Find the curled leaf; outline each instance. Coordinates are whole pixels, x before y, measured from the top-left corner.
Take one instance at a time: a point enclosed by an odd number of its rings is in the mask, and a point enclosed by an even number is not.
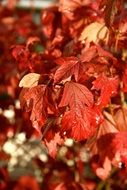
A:
[[[38,85],[38,82],[40,78],[40,74],[34,73],[30,73],[26,75],[21,79],[21,80],[19,84],[19,87],[24,87],[28,88],[33,87]]]

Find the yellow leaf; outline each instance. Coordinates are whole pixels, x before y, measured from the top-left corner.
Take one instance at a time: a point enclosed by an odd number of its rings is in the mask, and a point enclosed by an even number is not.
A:
[[[79,41],[80,41],[84,42],[85,40],[90,43],[91,42],[98,43],[100,39],[101,40],[107,40],[109,31],[108,30],[108,29],[105,25],[104,23],[94,22],[90,24],[84,28],[82,32],[80,38],[79,36]]]
[[[21,80],[19,84],[19,87],[29,87],[27,88],[33,87],[38,85],[39,77],[40,79],[40,74],[34,73],[30,73],[26,75],[21,79]]]

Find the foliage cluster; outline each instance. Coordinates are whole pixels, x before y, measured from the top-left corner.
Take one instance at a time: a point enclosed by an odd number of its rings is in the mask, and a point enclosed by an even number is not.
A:
[[[69,190],[73,189],[78,190],[92,190],[99,189],[114,190],[118,189],[125,190],[127,187],[127,167],[127,73],[127,12],[125,0],[60,0],[56,6],[45,9],[40,12],[33,8],[30,10],[21,10],[16,8],[14,2],[13,6],[4,7],[0,5],[0,98],[0,147],[0,190],[10,189],[15,190],[27,189],[36,190]],[[9,146],[13,149],[14,153],[9,150]],[[18,104],[20,99],[21,109]],[[11,113],[10,117],[7,113]]]

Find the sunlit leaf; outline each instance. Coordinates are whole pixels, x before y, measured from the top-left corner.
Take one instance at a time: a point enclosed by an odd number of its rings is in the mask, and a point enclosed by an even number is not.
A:
[[[38,85],[38,82],[40,78],[40,74],[34,73],[30,73],[26,75],[21,79],[21,80],[19,84],[19,87],[27,87],[28,88],[33,87]]]
[[[86,39],[89,43],[91,42],[98,43],[100,39],[101,40],[105,40],[108,36],[108,29],[105,25],[104,23],[94,22],[85,27],[81,34],[81,36],[79,38],[80,41],[84,42]]]

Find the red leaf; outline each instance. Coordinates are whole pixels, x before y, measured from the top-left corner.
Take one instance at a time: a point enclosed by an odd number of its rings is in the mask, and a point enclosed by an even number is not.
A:
[[[118,132],[116,133],[109,133],[105,135],[101,136],[97,142],[98,147],[98,151],[101,158],[103,160],[104,160],[106,156],[107,157],[112,161],[112,164],[118,167],[120,167],[120,163],[124,163],[126,166],[127,162],[127,132]]]
[[[112,53],[105,50],[100,46],[98,45],[96,45],[96,47],[98,54],[100,57],[104,57],[109,58],[115,62],[116,60],[116,59],[112,54]]]
[[[66,112],[63,117],[62,120],[62,131],[67,132],[67,135],[77,140],[83,140],[87,138],[92,135],[95,131],[95,127],[97,126],[97,119],[99,119],[98,114],[92,106],[93,106],[93,96],[91,92],[84,86],[80,84],[72,82],[69,82],[65,84],[65,86],[63,96],[61,101],[59,105],[61,107],[65,106],[69,106],[70,110],[71,111]]]
[[[50,9],[45,9],[42,14],[42,18],[41,16],[43,27],[43,31],[44,35],[48,38],[52,38],[54,35],[55,31],[54,31],[56,27],[54,26],[55,20],[56,22],[55,15],[56,11],[54,9],[56,8],[52,8]]]
[[[30,108],[31,113],[30,120],[31,120],[33,125],[36,129],[38,128],[38,124],[42,121],[44,122],[46,118],[46,106],[44,100],[44,96],[46,88],[46,86],[44,85],[40,85],[33,87],[28,90],[24,95],[25,96],[23,96],[26,102],[26,106],[29,108]]]
[[[106,106],[109,102],[111,97],[117,93],[118,83],[118,78],[116,77],[112,78],[108,78],[108,77],[104,75],[99,75],[101,76],[98,76],[96,80],[93,83],[93,89],[100,90],[101,90],[101,93],[97,103],[100,107],[102,107]]]
[[[83,48],[82,53],[80,57],[81,61],[85,62],[89,62],[94,58],[97,56],[97,49],[95,45],[90,47],[86,49],[84,49]]]
[[[65,113],[62,119],[62,128],[61,128],[63,132],[67,132],[67,136],[71,138],[73,138],[78,141],[84,140],[92,136],[95,132],[97,124],[97,120],[98,114],[97,116],[94,110],[94,109],[87,107],[78,107],[76,108],[71,110]]]
[[[38,128],[37,125],[41,125],[45,122],[48,113],[51,114],[53,112],[55,112],[55,107],[54,103],[52,99],[52,93],[51,89],[50,92],[47,86],[46,88],[46,85],[40,85],[33,87],[24,91],[23,89],[23,94],[22,94],[20,99],[21,99],[23,107],[26,105],[26,109],[29,111],[31,111],[31,115],[30,118],[34,127],[37,129]]]
[[[28,49],[26,49],[26,47],[22,45],[16,45],[12,50],[12,54],[15,59],[18,63],[19,65],[19,67],[22,71],[22,69],[26,69],[28,65],[28,62],[30,58],[30,53]]]
[[[57,153],[58,145],[62,145],[63,143],[64,142],[59,133],[56,133],[53,139],[49,142],[46,141],[46,145],[48,149],[49,153],[50,156],[54,158],[55,158]]]
[[[60,58],[55,61],[59,64],[61,64],[61,65],[56,71],[54,78],[54,83],[57,83],[64,79],[65,79],[73,75],[74,75],[76,82],[78,79],[80,74],[83,69],[81,63],[77,57],[63,57],[65,58]]]
[[[67,106],[69,105],[71,109],[73,108],[77,108],[79,109],[86,105],[88,106],[92,106],[94,102],[93,100],[93,96],[91,92],[83,85],[78,83],[72,82],[67,82],[65,85],[64,91],[63,94],[61,101],[59,105],[59,107]]]
[[[106,63],[107,59],[107,58],[112,60],[114,63],[116,60],[116,58],[109,52],[105,50],[100,46],[96,44],[94,45],[91,46],[91,47],[83,49],[82,52],[81,56],[80,58],[82,62],[90,62],[92,59],[103,58],[101,57],[106,58],[103,62]]]
[[[96,155],[98,152],[97,145],[97,141],[101,136],[106,134],[109,133],[114,133],[118,132],[117,128],[116,128],[117,126],[112,116],[112,115],[105,111],[104,110],[103,115],[102,121],[103,121],[99,127],[99,128],[95,136],[95,139],[94,140],[90,139],[91,140],[87,142],[87,146],[91,151],[91,155]],[[95,140],[96,138],[96,142]]]

